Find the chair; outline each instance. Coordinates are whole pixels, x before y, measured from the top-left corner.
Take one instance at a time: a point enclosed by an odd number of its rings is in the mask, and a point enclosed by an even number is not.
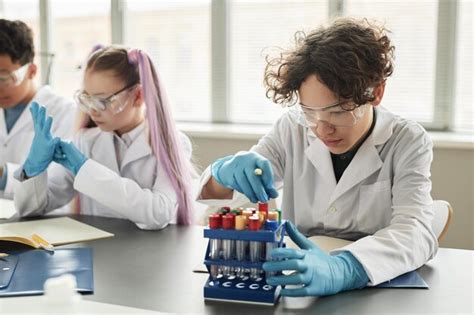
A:
[[[447,201],[441,200],[433,200],[433,208],[434,216],[432,224],[433,231],[437,237],[439,242],[443,240],[447,232],[452,219],[453,211],[452,207]]]

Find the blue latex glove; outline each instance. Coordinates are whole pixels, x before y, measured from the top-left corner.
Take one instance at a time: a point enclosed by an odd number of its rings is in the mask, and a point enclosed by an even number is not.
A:
[[[82,165],[89,159],[78,150],[72,143],[61,140],[58,145],[56,151],[54,155],[54,161],[59,164],[63,165],[64,167],[68,169],[76,176]]]
[[[311,241],[301,234],[291,222],[287,221],[285,225],[286,230],[289,236],[301,249],[281,248],[276,248],[271,251],[271,255],[272,259],[282,259],[284,260],[267,262],[262,265],[265,271],[279,272],[285,270],[293,270],[297,272],[288,275],[284,275],[274,276],[267,279],[267,283],[271,285],[302,285],[302,287],[296,288],[286,288],[281,290],[281,295],[286,296],[298,297],[303,296],[321,296],[334,294],[343,291],[361,288],[365,287],[369,280],[365,271],[357,259],[351,253],[346,252],[333,256],[327,254]]]
[[[45,171],[53,159],[54,152],[56,147],[59,142],[60,138],[53,138],[51,133],[52,117],[48,116],[46,119],[46,108],[37,104],[39,103],[33,102],[30,108],[30,110],[33,120],[35,134],[26,160],[23,166],[23,170],[28,177],[34,177]]]
[[[279,195],[273,185],[273,174],[270,162],[265,158],[257,153],[253,152],[242,152],[235,155],[228,156],[217,160],[212,164],[211,169],[212,175],[219,184],[228,188],[236,190],[243,194],[254,203],[258,201],[263,202],[267,202],[271,198],[275,198]],[[262,171],[262,175],[255,175],[255,168],[260,168]]]

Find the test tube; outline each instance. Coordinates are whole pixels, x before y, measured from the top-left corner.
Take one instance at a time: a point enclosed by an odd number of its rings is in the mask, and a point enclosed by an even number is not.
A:
[[[222,239],[223,256],[224,260],[231,260],[234,258],[235,254],[235,240],[229,239],[224,239],[223,241]],[[227,230],[229,230],[234,229],[235,225],[235,216],[230,213],[224,216],[223,217],[223,228]],[[234,268],[233,268],[229,266],[224,266],[223,271],[225,276],[230,277],[234,276]]]
[[[249,251],[250,261],[253,262],[258,262],[261,260],[262,252],[262,242],[256,241],[250,241],[249,244]],[[249,230],[254,231],[258,231],[260,228],[260,221],[258,215],[252,215],[249,219],[249,225],[248,223]],[[261,272],[259,268],[254,268],[254,267],[250,269],[250,276],[253,280],[260,277],[260,272]]]
[[[263,213],[265,217],[265,221],[267,219],[268,213],[268,203],[266,203],[258,202],[258,209],[259,213]]]
[[[238,261],[243,261],[246,259],[246,255],[248,246],[248,241],[242,240],[236,240],[236,257]],[[245,230],[246,226],[246,217],[242,215],[240,215],[235,217],[235,229],[240,231]],[[245,272],[244,268],[240,267],[235,267],[236,276],[240,277],[244,277],[245,276]]]
[[[271,250],[278,247],[278,242],[266,242],[266,254],[265,261],[271,261],[272,259],[270,253],[271,255]],[[274,231],[278,230],[279,225],[277,220],[267,220],[265,223],[265,230]],[[274,272],[266,272],[266,278],[268,278],[274,275],[276,273]]]
[[[220,258],[221,243],[221,239],[210,238],[209,243],[209,256],[212,260],[216,260]],[[217,213],[209,215],[209,229],[217,229],[221,228],[222,224],[222,216]],[[210,274],[212,279],[215,280],[219,274],[219,270],[218,265],[210,265]]]

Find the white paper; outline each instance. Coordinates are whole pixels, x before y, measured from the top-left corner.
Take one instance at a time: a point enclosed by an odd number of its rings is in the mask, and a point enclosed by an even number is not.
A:
[[[0,198],[0,219],[7,219],[14,215],[16,212],[13,200],[5,199]]]

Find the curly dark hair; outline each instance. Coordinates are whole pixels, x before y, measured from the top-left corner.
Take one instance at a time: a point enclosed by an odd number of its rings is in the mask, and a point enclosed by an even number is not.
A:
[[[323,26],[306,35],[302,32],[295,33],[296,49],[280,53],[277,57],[266,56],[267,65],[265,69],[264,84],[266,88],[266,96],[278,104],[292,106],[298,99],[297,91],[308,76],[315,75],[332,91],[338,96],[345,99],[352,99],[356,105],[362,105],[374,100],[374,96],[370,92],[370,88],[384,82],[393,72],[394,49],[387,34],[389,30],[375,22],[370,22],[366,19],[360,20],[348,18],[339,18],[328,26]]]
[[[0,19],[0,55],[7,55],[11,57],[13,64],[18,62],[22,65],[32,62],[34,58],[34,52],[33,31],[23,22],[18,20],[14,21]]]

